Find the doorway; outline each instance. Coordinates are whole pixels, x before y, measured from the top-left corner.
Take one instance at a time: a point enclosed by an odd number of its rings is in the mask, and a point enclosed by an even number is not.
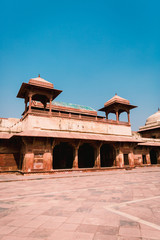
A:
[[[73,162],[73,148],[70,144],[63,142],[59,143],[61,144],[55,146],[53,152],[53,169],[68,169],[72,168]]]
[[[157,151],[153,149],[150,151],[150,156],[151,164],[157,164]]]
[[[128,154],[124,154],[124,165],[129,165],[129,161]]]
[[[78,167],[81,168],[93,168],[94,166],[94,149],[89,143],[85,143],[79,147],[78,156]]]
[[[114,163],[116,157],[116,153],[115,150],[113,146],[109,144],[103,144],[100,150],[101,162],[101,167],[111,167],[115,164]]]

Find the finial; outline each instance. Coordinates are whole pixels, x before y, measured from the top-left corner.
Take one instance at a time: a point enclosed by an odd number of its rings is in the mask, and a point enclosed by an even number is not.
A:
[[[40,74],[37,76],[40,77]]]
[[[158,111],[160,111],[160,108],[158,106]]]
[[[115,93],[115,96],[117,96],[117,93]]]

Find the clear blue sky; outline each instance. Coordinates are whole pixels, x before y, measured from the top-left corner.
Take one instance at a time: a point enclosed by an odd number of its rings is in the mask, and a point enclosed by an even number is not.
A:
[[[53,0],[37,1],[8,0],[0,2],[0,81],[1,85],[0,92],[0,117],[20,117],[24,109],[24,100],[15,98],[17,94],[22,82],[28,82],[29,78],[36,77],[40,73],[43,78],[53,83],[56,88],[64,91],[57,99],[59,101],[70,102],[93,107],[97,110],[116,93],[125,98],[138,107],[132,111],[131,116],[132,130],[138,130],[139,126],[144,125],[145,119],[156,111],[160,105],[160,0],[92,0]]]

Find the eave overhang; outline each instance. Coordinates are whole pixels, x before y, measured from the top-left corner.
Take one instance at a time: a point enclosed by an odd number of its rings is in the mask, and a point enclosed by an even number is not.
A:
[[[141,132],[151,131],[156,129],[156,130],[160,129],[160,125],[156,126],[150,127],[147,127],[147,126],[143,128],[142,126],[142,129],[140,129],[137,131],[143,133]]]
[[[108,105],[103,107],[104,108],[102,108],[97,111],[103,111],[104,112],[109,111],[114,113],[115,112],[114,108],[118,108],[124,110],[122,109],[126,109],[130,110],[137,107],[137,106],[129,104],[119,103],[115,101],[116,102],[113,102],[109,104]]]
[[[37,92],[40,91],[46,91],[46,92],[51,94],[52,96],[52,100],[54,100],[62,91],[63,90],[59,90],[47,87],[42,86],[38,86],[26,83],[22,83],[21,87],[17,95],[17,98],[24,98],[26,97],[26,93],[29,91],[36,90]]]
[[[160,142],[141,142],[143,143],[138,143],[138,146],[147,146],[160,147]]]
[[[44,137],[55,138],[66,139],[70,139],[89,140],[96,141],[115,142],[124,142],[137,143],[142,142],[140,139],[138,140],[132,137],[128,136],[123,136],[104,134],[100,134],[82,133],[75,132],[59,131],[42,131],[28,130],[30,131],[26,131],[19,133],[18,133],[13,136],[26,137]]]

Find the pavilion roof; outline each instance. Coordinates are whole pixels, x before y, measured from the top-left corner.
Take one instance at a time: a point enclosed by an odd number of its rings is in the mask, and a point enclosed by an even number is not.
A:
[[[106,111],[108,109],[112,109],[113,106],[123,107],[121,108],[125,107],[129,109],[132,109],[138,106],[131,105],[129,101],[130,100],[125,99],[121,97],[116,94],[114,95],[116,96],[114,96],[109,100],[105,103],[103,108],[99,109],[99,111]]]

